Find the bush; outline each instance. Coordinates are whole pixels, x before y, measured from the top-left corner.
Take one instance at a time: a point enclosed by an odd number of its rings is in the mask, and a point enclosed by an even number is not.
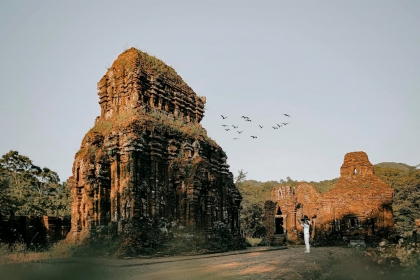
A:
[[[131,257],[150,255],[159,256],[166,256],[184,254],[198,254],[243,249],[247,247],[246,240],[237,234],[233,234],[225,224],[216,222],[210,232],[194,229],[189,229],[175,223],[169,223],[166,219],[162,218],[157,220],[145,219],[134,226],[129,224],[125,225],[125,233],[118,236],[116,234],[100,238],[93,236],[83,245],[74,250],[74,254],[78,256],[98,256]],[[135,232],[131,229],[135,227]]]

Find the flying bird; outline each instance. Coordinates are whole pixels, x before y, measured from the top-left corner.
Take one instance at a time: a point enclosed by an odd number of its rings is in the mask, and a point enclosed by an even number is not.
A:
[[[237,131],[239,134],[243,132],[244,131]]]
[[[262,129],[264,126],[259,125],[260,128]]]
[[[289,123],[282,123],[283,125],[287,125]]]
[[[223,115],[220,116],[224,119],[225,119],[228,118],[223,116]]]
[[[288,117],[291,117],[287,114],[282,114]]]
[[[243,116],[240,117],[246,119],[249,117]]]
[[[231,125],[235,128],[234,129],[238,128],[238,126]]]
[[[227,127],[227,125],[222,125],[223,127]]]
[[[277,124],[278,127],[283,127],[281,125]]]
[[[249,136],[255,139],[256,138],[258,137],[256,136]]]
[[[240,138],[238,138],[233,138],[233,140],[236,140]]]
[[[278,129],[278,127],[273,126],[273,129]]]
[[[229,131],[231,129],[226,129],[224,130]]]
[[[249,119],[246,119],[246,121],[253,122]]]

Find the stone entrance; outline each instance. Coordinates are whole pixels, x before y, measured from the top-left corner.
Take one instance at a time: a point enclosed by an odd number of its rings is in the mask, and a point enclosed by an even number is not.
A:
[[[275,234],[284,234],[283,221],[283,217],[277,217],[276,215],[275,222]]]

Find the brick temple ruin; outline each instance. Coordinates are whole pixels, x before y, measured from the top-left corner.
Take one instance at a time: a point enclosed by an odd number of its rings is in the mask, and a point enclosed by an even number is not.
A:
[[[224,223],[234,233],[239,233],[239,215],[241,196],[233,181],[233,176],[226,161],[227,157],[221,147],[208,137],[206,131],[200,124],[204,114],[205,97],[199,97],[182,79],[174,70],[158,59],[136,49],[132,48],[120,54],[98,84],[98,92],[101,115],[96,118],[94,127],[85,135],[80,148],[75,157],[70,183],[73,200],[72,208],[71,231],[67,238],[74,241],[80,241],[94,233],[104,234],[112,227],[119,233],[135,230],[142,220],[162,218],[186,227],[204,230],[210,230],[215,222]]]
[[[63,239],[66,237],[70,230],[70,219],[65,217],[39,216],[17,216],[11,215],[8,217],[2,216],[0,212],[0,243],[7,243],[11,245],[15,243],[24,244],[29,248],[30,245],[39,246],[47,246]]]
[[[310,219],[312,228],[312,238],[324,238],[332,240],[337,237],[348,237],[355,236],[372,238],[385,235],[393,229],[394,223],[392,210],[393,192],[392,188],[375,175],[373,166],[369,161],[367,154],[363,152],[353,152],[345,155],[343,164],[340,170],[340,177],[333,187],[322,195],[315,187],[307,183],[301,183],[295,187],[287,186],[279,186],[272,189],[271,199],[265,203],[265,213],[267,233],[267,238],[273,243],[282,243],[285,239],[298,240],[300,234],[303,230],[299,222],[305,215]]]

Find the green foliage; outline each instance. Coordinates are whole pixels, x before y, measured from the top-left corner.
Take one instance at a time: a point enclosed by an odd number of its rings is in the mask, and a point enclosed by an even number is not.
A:
[[[5,174],[5,170],[3,170],[0,166],[0,215],[3,211],[3,213],[9,213],[14,210],[15,206],[16,203],[14,202],[13,198],[10,194],[10,190],[9,181],[6,177]]]
[[[264,236],[266,230],[263,223],[264,219],[264,205],[265,201],[270,199],[271,190],[280,183],[274,181],[264,182],[260,182],[252,180],[246,180],[247,173],[242,170],[240,170],[237,177],[235,179],[235,185],[239,190],[243,198],[241,205],[242,205],[241,217],[241,228],[244,234],[248,237],[260,237]]]
[[[404,171],[408,171],[412,169],[413,167],[409,165],[403,163],[387,162],[383,162],[374,165],[375,168],[388,168],[400,170]]]
[[[173,83],[179,87],[183,89],[188,91],[192,91],[191,89],[183,80],[171,66],[169,66],[161,60],[154,56],[148,54],[148,53],[138,50],[140,58],[141,66],[140,64],[142,70],[150,74],[156,75],[159,79],[169,79]]]
[[[79,256],[104,256],[127,257],[132,257],[144,255],[165,256],[184,254],[198,254],[212,252],[222,252],[230,250],[244,249],[246,245],[245,239],[239,236],[232,234],[226,225],[222,223],[215,223],[211,232],[206,232],[194,229],[189,229],[174,223],[170,224],[164,219],[145,219],[136,225],[136,230],[129,231],[122,235],[115,235],[104,238],[98,238],[94,236],[83,246],[79,247],[74,251],[74,255]]]
[[[112,129],[113,128],[113,124],[111,120],[102,120],[97,124],[89,131],[93,132],[97,132],[100,133],[104,135],[109,134],[109,133]]]
[[[308,183],[312,185],[322,194],[323,194],[331,189],[338,180],[340,178],[337,178],[329,180],[325,180],[318,182],[316,182],[312,181]]]
[[[241,184],[246,180],[247,172],[244,172],[242,169],[238,171],[238,175],[235,179],[235,183],[237,186],[238,188],[240,184]]]
[[[239,190],[243,198],[243,200],[241,204],[244,210],[254,204],[258,204],[262,209],[266,200],[270,199],[271,190],[276,186],[280,184],[276,181],[261,182],[253,180],[246,180],[246,173],[240,170],[239,175],[235,178],[236,186]]]
[[[6,215],[13,213],[16,215],[33,215],[38,216],[45,215],[56,216],[60,215],[62,216],[70,214],[70,194],[68,184],[60,185],[58,174],[48,168],[41,168],[33,164],[28,157],[21,155],[16,151],[11,151],[4,155],[0,159],[0,212]]]
[[[242,208],[241,215],[241,228],[244,234],[248,237],[264,237],[266,230],[264,226],[264,203],[271,198],[271,192],[274,187],[281,185],[297,186],[300,182],[287,177],[286,180],[280,180],[280,182],[274,181],[261,182],[253,180],[246,180],[247,173],[242,170],[240,170],[237,177],[235,179],[235,184],[241,194],[243,199],[241,204]]]
[[[153,118],[153,122],[156,127],[160,130],[164,132],[168,132],[174,134],[183,135],[187,135],[195,139],[202,139],[214,145],[217,145],[215,141],[208,136],[205,130],[199,123],[191,122],[186,122],[183,117],[174,115],[158,109],[151,108],[149,114]],[[140,113],[146,114],[146,112],[140,109]]]
[[[380,167],[384,164],[379,165],[375,165],[375,174],[391,187],[394,191],[393,209],[395,225],[397,232],[403,235],[406,234],[410,234],[414,229],[414,219],[420,218],[420,170],[410,166],[401,164],[390,164],[388,162],[386,166],[393,166],[391,167]]]
[[[252,204],[241,211],[241,223],[244,234],[247,237],[255,238],[259,238],[264,237],[266,233],[266,229],[264,225],[264,209],[258,204]]]
[[[161,132],[178,135],[182,137],[188,136],[197,139],[201,139],[208,142],[214,146],[218,146],[215,141],[208,136],[206,131],[199,123],[191,122],[187,122],[184,117],[174,115],[155,108],[138,107],[136,108],[131,108],[120,113],[115,117],[106,120],[102,120],[95,125],[85,136],[86,137],[93,132],[100,133],[104,136],[108,135],[112,129],[117,129],[129,125],[130,123],[137,122],[137,124],[144,124],[148,121],[152,121],[154,127]],[[82,148],[78,153],[89,152]]]

